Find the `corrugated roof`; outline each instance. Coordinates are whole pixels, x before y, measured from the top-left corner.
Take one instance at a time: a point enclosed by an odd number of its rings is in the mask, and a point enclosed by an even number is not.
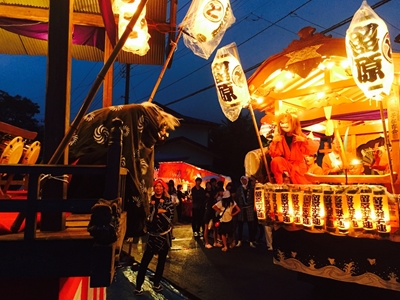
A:
[[[147,2],[146,15],[149,25],[149,32],[152,38],[149,40],[150,50],[145,56],[139,56],[122,50],[116,60],[121,63],[163,65],[165,58],[165,53],[166,39],[165,35],[170,27],[166,22],[168,9],[167,0],[150,0]],[[49,4],[50,0],[0,0],[0,17],[10,18],[43,22],[48,22]],[[47,56],[47,41],[35,39],[12,33],[6,30],[0,28],[0,53],[4,54],[17,55]],[[104,27],[103,21],[100,12],[98,0],[75,0],[74,5],[73,24],[86,25]],[[104,61],[103,52],[95,47],[88,46],[72,45],[72,57],[78,60],[99,61]],[[162,28],[163,32],[155,28]],[[171,27],[175,27],[174,23]]]

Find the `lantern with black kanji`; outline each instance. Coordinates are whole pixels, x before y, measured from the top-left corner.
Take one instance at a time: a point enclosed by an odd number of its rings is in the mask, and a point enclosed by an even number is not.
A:
[[[360,8],[355,14],[349,27],[346,33],[346,49],[355,82],[368,98],[379,100],[385,95],[389,95],[394,77],[394,68],[392,58],[392,53],[388,29],[385,23],[372,9],[364,0]]]

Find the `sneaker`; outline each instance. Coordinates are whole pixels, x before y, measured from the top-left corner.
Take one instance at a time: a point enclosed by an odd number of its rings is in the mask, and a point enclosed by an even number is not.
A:
[[[241,247],[242,243],[241,241],[238,241],[235,247]]]
[[[194,232],[193,234],[196,238],[199,234],[197,232]]]
[[[135,289],[134,292],[135,295],[137,296],[141,296],[143,293],[143,289],[137,290],[139,289]]]
[[[206,243],[205,248],[210,249],[213,247],[211,244],[207,244]]]
[[[252,248],[256,248],[256,245],[252,242],[250,242],[250,247]]]
[[[160,284],[157,286],[153,286],[153,289],[154,291],[159,293],[160,292],[163,290],[163,286]]]

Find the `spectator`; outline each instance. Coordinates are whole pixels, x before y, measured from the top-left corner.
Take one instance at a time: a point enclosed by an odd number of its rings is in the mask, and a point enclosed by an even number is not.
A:
[[[233,234],[233,225],[232,218],[240,212],[240,209],[232,198],[229,191],[224,191],[223,194],[222,200],[213,205],[213,209],[220,215],[220,225],[218,229],[220,235],[222,239],[223,245],[222,251],[226,252],[228,249],[229,238],[232,238]]]
[[[207,182],[205,192],[206,190],[206,201],[204,219],[204,239],[205,247],[208,249],[212,248],[212,246],[209,242],[209,230],[213,230],[214,240],[215,243],[217,240],[217,233],[214,227],[213,226],[213,222],[215,218],[215,212],[213,208],[213,206],[216,202],[215,196],[213,192],[212,191],[212,186],[210,182]]]
[[[202,236],[204,232],[204,217],[206,197],[206,193],[203,187],[200,186],[202,179],[198,176],[195,180],[195,186],[191,189],[192,203],[192,228],[194,237]]]
[[[243,229],[244,223],[248,223],[247,224],[249,235],[250,247],[255,248],[255,224],[254,201],[254,181],[243,175],[240,180],[241,186],[237,188],[236,195],[236,202],[240,209],[240,213],[238,214],[238,218],[237,222],[238,228],[237,242],[236,247],[240,247],[242,244],[242,239]]]
[[[176,207],[178,218],[178,222],[182,222],[182,203],[185,197],[185,195],[182,190],[183,188],[184,187],[180,184],[178,184],[177,187],[177,197],[179,202]]]

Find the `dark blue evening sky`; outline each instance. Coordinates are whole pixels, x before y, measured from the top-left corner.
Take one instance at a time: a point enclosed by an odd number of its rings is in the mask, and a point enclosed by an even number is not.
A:
[[[298,39],[297,32],[305,26],[315,27],[318,31],[322,31],[352,16],[362,4],[362,0],[230,0],[236,22],[228,29],[219,47],[235,42],[237,46],[243,69],[248,69],[272,55],[283,50],[293,39]],[[185,47],[182,38],[178,44],[172,67],[167,70],[155,96],[154,101],[164,104],[183,98],[180,102],[168,106],[180,113],[189,116],[216,122],[225,119],[218,102],[215,89],[212,88],[200,93],[196,92],[213,84],[213,79],[210,68],[216,51],[206,60],[195,55]],[[13,96],[19,95],[30,99],[41,106],[41,113],[37,118],[43,121],[46,86],[46,57],[0,55],[0,89]],[[72,71],[71,116],[75,116],[102,67],[102,63],[85,62],[73,60]],[[132,65],[130,87],[130,103],[139,103],[147,101],[163,66]],[[393,52],[400,52],[400,45],[392,41],[400,32],[399,14],[400,10],[400,0],[393,0],[374,10],[387,24],[391,38]],[[116,63],[114,67],[114,97],[113,104],[124,104],[125,80],[122,75],[125,66]],[[181,23],[192,1],[179,0],[177,22]],[[349,24],[348,23],[329,33],[334,37],[344,37]],[[101,107],[101,88],[93,101],[91,110]],[[371,0],[367,1],[370,6],[381,1]],[[184,98],[193,93],[197,95]]]

